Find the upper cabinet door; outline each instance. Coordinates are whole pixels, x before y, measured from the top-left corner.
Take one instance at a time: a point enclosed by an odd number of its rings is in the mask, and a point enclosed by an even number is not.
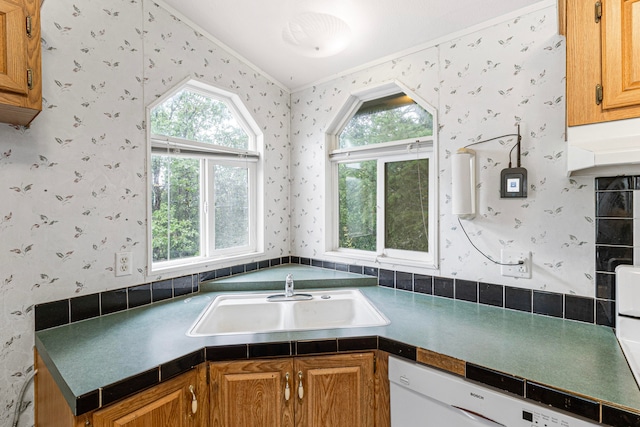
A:
[[[561,28],[566,28],[567,56],[567,126],[574,126],[640,117],[640,0],[565,0],[559,2],[561,24]],[[566,6],[566,15],[563,13]]]
[[[601,31],[603,56],[602,60],[603,94],[603,105],[605,109],[622,107],[640,104],[640,0],[603,0],[602,27]]]
[[[0,90],[10,92],[26,95],[28,91],[27,82],[27,54],[25,37],[26,35],[26,17],[22,6],[18,4],[8,1],[0,0]]]

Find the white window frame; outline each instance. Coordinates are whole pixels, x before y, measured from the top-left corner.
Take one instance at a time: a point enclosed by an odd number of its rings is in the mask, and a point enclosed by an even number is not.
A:
[[[439,253],[438,224],[438,193],[437,110],[399,81],[393,81],[352,94],[347,100],[330,125],[326,134],[327,158],[327,178],[325,184],[328,203],[325,214],[325,256],[340,261],[361,264],[368,264],[391,268],[401,266],[432,270],[438,268]],[[428,237],[429,252],[407,251],[385,248],[384,169],[385,163],[397,161],[406,161],[429,158]],[[350,148],[339,148],[339,134],[364,102],[395,94],[399,92],[404,92],[423,108],[433,115],[433,136],[375,144],[367,146]],[[378,249],[374,252],[339,247],[338,164],[377,159],[377,213],[377,241]]]
[[[147,278],[171,272],[193,272],[214,268],[216,263],[223,261],[241,262],[245,259],[252,259],[263,253],[263,207],[264,203],[263,190],[263,151],[263,134],[247,109],[236,94],[192,78],[186,78],[149,105],[146,110],[147,127],[147,189],[152,186],[151,159],[152,155],[161,155],[164,150],[170,155],[200,159],[201,165],[200,188],[201,196],[200,229],[201,235],[199,256],[158,262],[153,262],[153,249],[151,195],[150,190],[147,203]],[[224,103],[232,112],[237,121],[249,137],[247,149],[238,149],[161,135],[152,134],[150,122],[151,113],[154,108],[184,89],[203,95]],[[208,205],[213,202],[212,176],[215,165],[246,167],[248,171],[249,199],[249,243],[241,247],[214,250],[213,233],[215,226],[213,211],[214,207]]]

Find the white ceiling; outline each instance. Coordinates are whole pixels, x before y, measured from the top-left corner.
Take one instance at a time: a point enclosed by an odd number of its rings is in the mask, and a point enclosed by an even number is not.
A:
[[[263,71],[289,90],[295,90],[360,67],[364,64],[371,64],[400,53],[408,52],[446,36],[534,4],[541,0],[263,0],[158,0],[159,4],[164,6],[181,18],[185,18],[229,48],[257,68]],[[334,15],[349,24],[352,34],[352,40],[345,50],[331,57],[317,58],[304,56],[298,53],[282,39],[282,31],[289,20],[303,13],[312,12]]]

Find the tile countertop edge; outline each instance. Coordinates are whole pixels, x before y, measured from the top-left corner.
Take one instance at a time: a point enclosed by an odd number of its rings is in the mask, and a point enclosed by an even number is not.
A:
[[[547,394],[542,393],[543,399],[533,399],[539,402],[551,405],[560,409],[567,410],[566,403],[559,404],[554,398],[566,396],[575,397],[581,401],[586,399],[604,407],[619,408],[630,412],[629,416],[637,416],[640,421],[640,409],[626,406],[620,403],[612,402],[603,399],[593,398],[579,391],[564,390],[553,384],[508,373],[508,370],[497,370],[496,368],[436,351],[431,348],[425,348],[416,343],[419,339],[409,339],[396,335],[385,327],[384,329],[374,328],[362,329],[363,335],[353,334],[353,328],[346,335],[335,331],[318,336],[313,334],[300,334],[301,339],[281,339],[277,336],[271,337],[259,343],[248,338],[244,342],[236,340],[230,343],[221,342],[215,345],[204,344],[200,349],[191,349],[180,357],[165,361],[165,365],[181,358],[186,358],[193,353],[202,354],[202,359],[209,360],[209,352],[217,348],[232,347],[247,349],[246,358],[250,357],[249,347],[253,345],[260,345],[272,343],[288,344],[290,355],[296,355],[296,345],[300,342],[357,339],[375,336],[378,342],[377,348],[386,352],[461,375],[461,366],[464,366],[465,377],[467,366],[472,365],[493,372],[521,380],[525,386],[529,384],[539,385],[546,390],[551,390],[552,398],[546,399]],[[94,409],[81,404],[79,409],[77,403],[82,396],[92,395],[117,383],[106,384],[98,390],[93,390],[76,397],[50,356],[46,346],[37,333],[35,342],[38,352],[49,369],[73,412],[77,415],[99,408],[100,402]],[[367,292],[367,296],[372,297],[381,292],[385,297],[395,297],[398,291],[383,288],[371,294]],[[376,298],[370,299],[385,313],[385,303]],[[430,300],[439,297],[425,296],[417,296]],[[152,369],[157,369],[160,376],[162,364]],[[132,390],[131,394],[141,391],[149,385],[137,390]],[[496,384],[480,380],[491,387]],[[376,330],[383,333],[367,333],[367,331]],[[192,368],[187,365],[181,373],[187,371]],[[449,369],[447,363],[453,363],[454,368]],[[455,304],[449,301],[442,301],[447,304]],[[402,296],[398,298],[402,300],[409,296]],[[599,408],[598,413],[603,412]],[[101,398],[96,401],[101,402]],[[478,378],[469,378],[474,380]]]
[[[597,411],[598,417],[601,411],[599,405],[607,406],[611,409],[628,412],[640,420],[640,410],[594,398],[579,393],[560,389],[554,386],[516,376],[442,354],[406,343],[380,336],[375,336],[378,343],[377,348],[348,349],[322,352],[302,353],[306,355],[325,355],[346,352],[379,350],[427,366],[445,371],[502,391],[510,393],[581,416],[585,414],[572,409],[582,402],[592,403],[598,406]],[[218,361],[259,359],[266,356],[251,357],[248,353],[248,348],[254,344],[248,343],[205,347],[184,357],[197,352],[208,355],[200,363],[207,361]],[[74,415],[78,416],[101,408],[102,406],[79,408],[78,401],[84,396],[75,396],[55,367],[54,363],[47,357],[41,342],[37,340],[36,347],[40,356],[61,390]],[[261,343],[256,345],[287,345],[294,350],[297,343],[313,343],[327,340],[320,339],[283,342]],[[540,394],[540,398],[532,398],[525,389],[529,384],[545,389],[548,394]],[[234,356],[226,356],[219,357],[209,354],[216,349],[242,349],[241,353],[230,351]],[[522,391],[505,384],[505,379],[520,382],[523,387]],[[369,339],[374,337],[364,335],[340,338],[336,341],[347,340]],[[128,379],[124,378],[121,382],[106,385],[100,389],[91,391],[84,395],[93,395]],[[139,390],[131,389],[123,398],[143,391],[149,387],[144,385]],[[196,366],[191,366],[186,369],[158,382],[162,382],[189,371]],[[291,350],[291,354],[279,354],[265,357],[281,357],[302,356]],[[476,373],[469,373],[471,366]],[[587,417],[599,422],[601,420],[591,417]],[[239,357],[242,352],[245,357]]]

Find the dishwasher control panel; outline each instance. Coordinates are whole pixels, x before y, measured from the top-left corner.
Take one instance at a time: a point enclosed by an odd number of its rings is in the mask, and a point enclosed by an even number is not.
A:
[[[534,410],[523,410],[522,415],[524,422],[522,425],[528,427],[576,427],[586,425],[580,421],[579,425],[572,420],[556,412],[550,413],[544,412],[544,409],[541,410],[537,408]]]

